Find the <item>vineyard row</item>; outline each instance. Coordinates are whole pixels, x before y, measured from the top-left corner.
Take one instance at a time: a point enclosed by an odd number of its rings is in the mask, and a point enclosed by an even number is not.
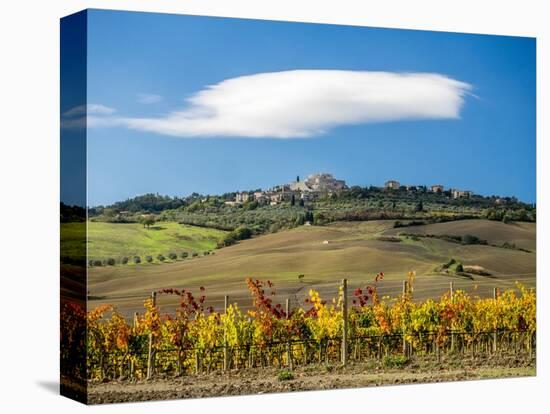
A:
[[[144,303],[144,311],[129,322],[112,306],[103,306],[87,313],[76,306],[67,305],[62,309],[63,326],[61,363],[74,370],[75,375],[91,380],[113,379],[122,377],[139,379],[151,377],[158,373],[175,374],[196,373],[255,367],[275,366],[292,368],[297,365],[316,363],[345,363],[399,355],[409,358],[413,355],[432,355],[438,358],[448,353],[469,353],[473,356],[500,353],[534,353],[536,325],[536,299],[534,290],[522,286],[501,292],[495,289],[493,298],[480,298],[452,288],[436,300],[414,301],[414,272],[410,272],[404,284],[403,293],[397,297],[379,297],[377,292],[383,281],[383,273],[377,274],[372,284],[348,292],[347,283],[344,279],[336,297],[327,302],[313,289],[303,306],[290,309],[289,302],[279,304],[272,282],[247,279],[254,309],[244,312],[226,296],[223,313],[204,306],[206,295],[203,287],[197,297],[187,290],[166,289],[155,292]],[[180,302],[174,314],[161,314],[156,302],[158,295],[178,295]],[[88,353],[82,362],[78,357],[84,348]]]

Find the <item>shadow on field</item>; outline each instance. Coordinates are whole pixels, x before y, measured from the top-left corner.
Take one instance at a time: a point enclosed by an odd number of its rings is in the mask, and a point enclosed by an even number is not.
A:
[[[47,391],[55,394],[58,395],[60,391],[59,382],[55,381],[37,381],[36,384],[42,388]]]

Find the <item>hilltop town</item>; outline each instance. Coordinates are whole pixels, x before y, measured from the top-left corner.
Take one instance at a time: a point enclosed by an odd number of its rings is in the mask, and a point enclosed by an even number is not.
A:
[[[301,181],[299,176],[296,177],[296,181],[286,184],[278,185],[265,190],[250,192],[236,192],[234,200],[227,201],[226,204],[235,204],[244,203],[248,201],[256,201],[261,204],[275,205],[285,201],[290,202],[293,200],[311,201],[326,195],[336,194],[348,188],[344,180],[336,180],[331,173],[316,173],[308,176],[306,180]]]
[[[337,179],[330,173],[315,173],[310,175],[303,181],[298,175],[295,181],[287,184],[277,185],[269,189],[256,191],[246,191],[236,192],[233,199],[225,202],[226,205],[237,205],[252,201],[255,201],[262,205],[275,205],[285,202],[302,202],[313,201],[322,197],[338,195],[349,188],[344,180]],[[413,193],[431,193],[443,195],[453,199],[464,198],[470,198],[474,195],[472,191],[452,188],[446,190],[443,185],[435,184],[430,186],[418,185],[403,185],[399,182],[395,180],[389,180],[385,182],[384,187],[372,187],[375,189],[391,191],[397,191]],[[502,202],[502,199],[498,199],[497,203]]]
[[[234,230],[245,227],[254,235],[291,228],[307,223],[324,224],[336,221],[397,220],[421,220],[425,221],[458,220],[469,218],[484,218],[503,222],[518,221],[536,221],[536,205],[520,202],[516,197],[487,196],[476,194],[470,190],[447,188],[440,184],[424,185],[404,185],[393,179],[386,181],[383,186],[360,186],[347,184],[345,180],[337,178],[331,173],[313,173],[303,180],[298,176],[291,182],[270,187],[210,195],[194,193],[184,197],[172,197],[155,194],[146,194],[105,206],[88,208],[90,220],[117,223],[141,222],[146,218],[151,220],[172,221],[189,225],[220,230]]]

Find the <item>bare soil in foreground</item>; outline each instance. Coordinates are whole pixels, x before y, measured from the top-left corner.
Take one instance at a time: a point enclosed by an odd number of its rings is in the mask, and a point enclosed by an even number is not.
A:
[[[227,373],[217,372],[206,374],[166,377],[160,376],[150,381],[130,381],[126,380],[104,383],[91,383],[88,389],[90,404],[208,397],[316,390],[422,383],[488,379],[531,376],[536,375],[535,357],[520,356],[467,357],[463,355],[449,357],[443,357],[439,363],[435,357],[414,357],[403,366],[390,368],[384,366],[382,361],[372,361],[361,363],[351,363],[346,367],[331,365],[310,365],[296,368],[292,373],[292,378],[282,380],[280,373],[285,369],[269,368],[262,368],[231,371]]]

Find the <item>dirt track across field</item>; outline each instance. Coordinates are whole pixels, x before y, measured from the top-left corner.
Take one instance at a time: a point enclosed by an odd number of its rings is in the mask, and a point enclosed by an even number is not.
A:
[[[122,402],[243,395],[284,392],[349,388],[406,384],[487,379],[532,376],[536,375],[535,360],[526,356],[518,357],[475,358],[456,356],[444,359],[439,363],[433,358],[414,358],[406,366],[399,368],[384,368],[379,361],[351,364],[345,368],[337,366],[313,365],[298,368],[293,371],[293,379],[282,381],[278,379],[280,370],[276,368],[267,368],[249,369],[224,373],[219,372],[208,374],[158,378],[150,381],[122,381],[90,384],[89,403],[94,404]]]

